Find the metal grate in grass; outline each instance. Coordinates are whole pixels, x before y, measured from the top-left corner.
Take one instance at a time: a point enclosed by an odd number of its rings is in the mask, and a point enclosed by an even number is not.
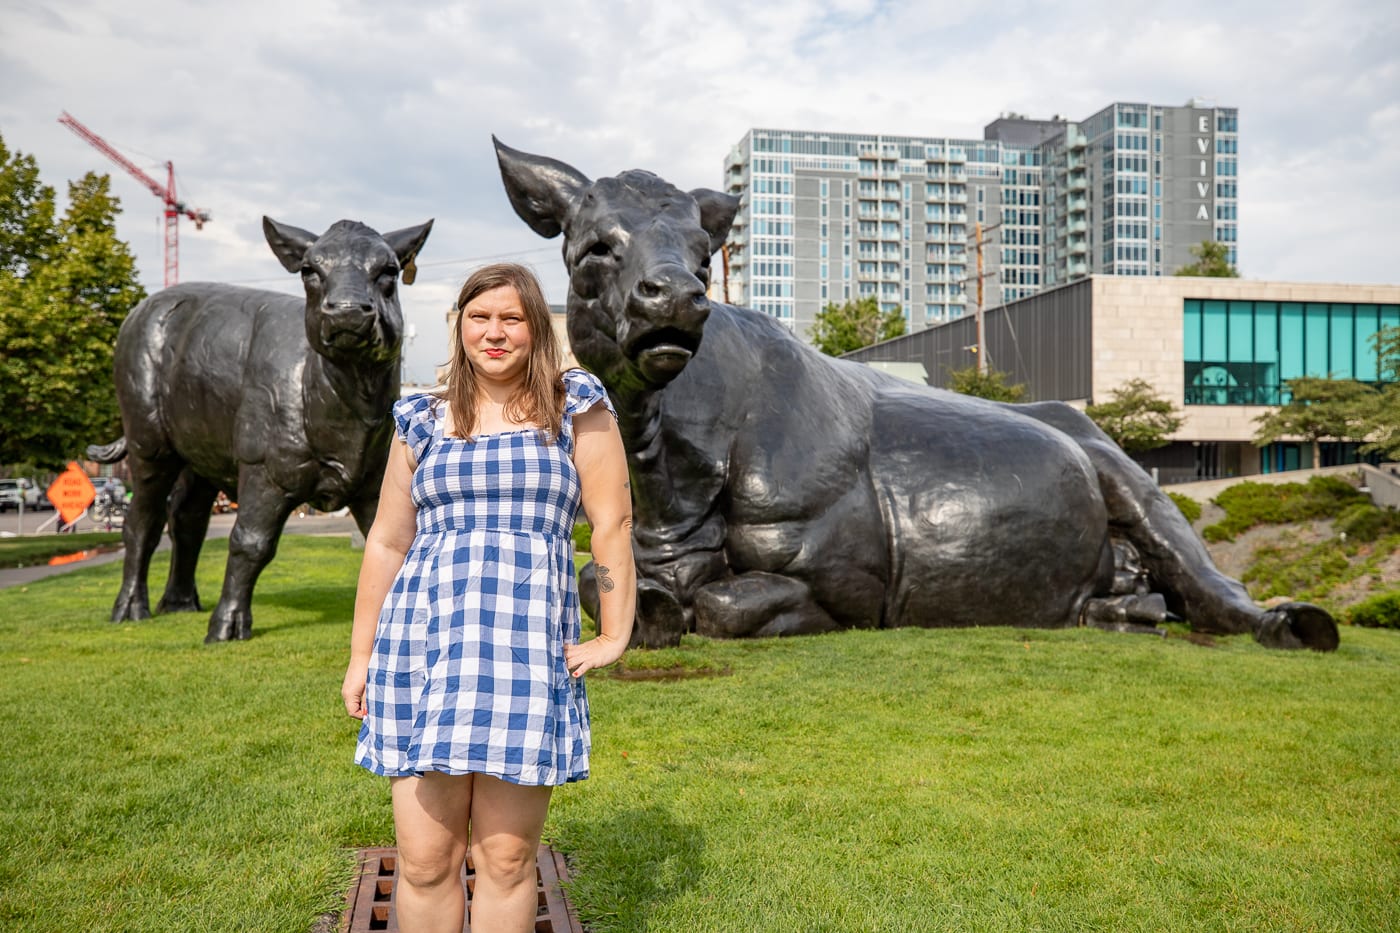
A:
[[[393,898],[397,876],[397,852],[393,847],[359,849],[359,870],[357,879],[347,896],[347,911],[339,929],[343,933],[396,933],[399,929],[393,906]],[[582,933],[582,928],[562,889],[562,883],[568,881],[568,872],[563,855],[542,844],[537,853],[538,911],[534,928],[535,933]],[[463,870],[463,882],[469,906],[476,880],[470,854]],[[463,932],[469,933],[470,925],[464,923]]]

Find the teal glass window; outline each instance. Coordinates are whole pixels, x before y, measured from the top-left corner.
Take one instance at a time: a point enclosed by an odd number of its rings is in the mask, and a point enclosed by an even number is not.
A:
[[[1303,307],[1301,303],[1285,302],[1282,306],[1282,315],[1280,323],[1280,345],[1281,379],[1285,381],[1299,377],[1305,374],[1303,351],[1304,340],[1303,333]]]
[[[1254,306],[1254,316],[1255,320],[1253,361],[1255,362],[1257,382],[1254,388],[1255,404],[1278,405],[1281,388],[1279,373],[1278,330],[1279,317],[1277,304],[1273,302],[1257,302]]]
[[[1332,304],[1330,311],[1330,329],[1328,374],[1339,379],[1354,379],[1354,306],[1349,304]]]
[[[1227,358],[1233,362],[1252,362],[1254,358],[1254,328],[1253,303],[1245,301],[1230,301],[1228,308],[1228,343]]]
[[[1378,360],[1373,341],[1375,333],[1379,330],[1379,308],[1373,304],[1360,304],[1355,307],[1355,326],[1353,350],[1355,365],[1354,379],[1366,382],[1375,382],[1379,379]]]
[[[1304,375],[1326,377],[1329,369],[1330,357],[1328,349],[1328,340],[1329,332],[1327,316],[1327,304],[1307,303],[1305,308],[1304,327]]]
[[[1400,305],[1300,302],[1229,301],[1186,299],[1183,306],[1183,341],[1186,404],[1274,405],[1288,402],[1286,381],[1304,376],[1348,378],[1374,383],[1394,374],[1380,372],[1374,334],[1381,328],[1400,326]]]
[[[1195,299],[1186,299],[1184,303],[1184,359],[1201,361],[1201,321],[1202,317],[1201,302]]]

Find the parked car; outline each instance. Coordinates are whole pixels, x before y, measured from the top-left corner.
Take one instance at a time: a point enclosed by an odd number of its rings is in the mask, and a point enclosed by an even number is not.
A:
[[[0,511],[18,509],[22,501],[26,511],[52,507],[43,491],[29,478],[16,478],[0,479]]]

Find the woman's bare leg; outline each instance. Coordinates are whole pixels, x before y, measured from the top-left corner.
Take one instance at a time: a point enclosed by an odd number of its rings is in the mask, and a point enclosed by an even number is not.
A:
[[[471,926],[473,930],[521,933],[534,930],[537,911],[536,855],[547,812],[552,788],[516,785],[485,775],[476,775],[471,801],[471,850],[476,879],[472,902]]]
[[[399,928],[404,933],[462,933],[465,917],[465,897],[460,875],[466,854],[475,775],[449,775],[431,772],[418,776],[391,778],[391,787],[398,851],[398,878],[395,890],[395,906]]]

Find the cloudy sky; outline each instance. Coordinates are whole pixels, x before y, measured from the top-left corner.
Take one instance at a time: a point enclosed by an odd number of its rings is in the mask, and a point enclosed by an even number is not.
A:
[[[1400,3],[1345,0],[1144,3],[1085,0],[1075,3],[860,0],[712,0],[708,2],[458,2],[82,0],[0,0],[0,133],[9,147],[36,156],[46,181],[58,189],[87,170],[110,171],[125,210],[118,229],[137,254],[142,281],[150,291],[162,285],[160,205],[154,196],[55,121],[65,109],[155,176],[172,159],[183,198],[214,215],[202,231],[181,225],[181,279],[225,281],[298,292],[262,240],[263,214],[318,232],[343,217],[386,231],[436,218],[415,285],[403,291],[405,309],[419,336],[408,349],[408,378],[426,381],[446,353],[443,318],[460,281],[479,262],[507,257],[536,267],[553,302],[565,297],[557,241],[543,241],[514,217],[501,188],[489,140],[492,133],[516,148],[561,158],[593,177],[635,167],[651,169],[684,188],[720,185],[725,153],[751,126],[972,137],[1003,111],[1083,119],[1114,100],[1178,105],[1196,96],[1240,109],[1240,265],[1247,278],[1400,283]]]

